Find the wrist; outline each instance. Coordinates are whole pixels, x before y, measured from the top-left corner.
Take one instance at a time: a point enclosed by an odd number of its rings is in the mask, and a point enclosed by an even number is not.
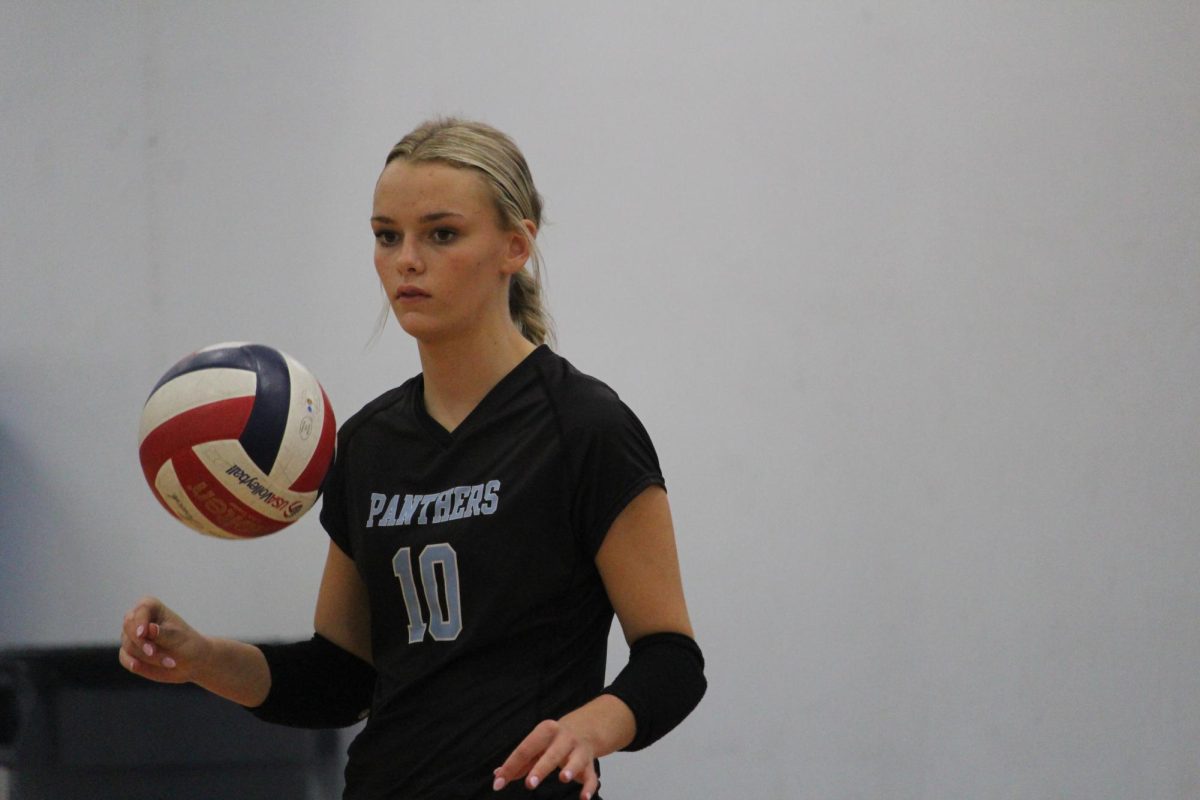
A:
[[[189,680],[193,683],[204,688],[208,689],[213,682],[215,670],[213,665],[214,659],[214,652],[219,648],[216,638],[196,633],[194,649],[190,659],[190,669]]]
[[[256,707],[264,702],[269,692],[271,680],[269,667],[261,650],[254,645],[234,640],[199,635],[191,676],[192,682],[213,693],[246,707]]]
[[[633,713],[623,701],[611,694],[602,694],[586,704],[562,717],[559,722],[573,730],[579,738],[587,740],[592,747],[595,757],[599,758],[620,750],[632,741],[636,732],[636,723]]]

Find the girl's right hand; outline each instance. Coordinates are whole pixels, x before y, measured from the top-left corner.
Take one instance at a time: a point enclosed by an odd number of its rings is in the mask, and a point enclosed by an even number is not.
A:
[[[155,597],[142,597],[125,616],[122,627],[121,645],[118,656],[121,664],[129,672],[154,681],[169,683],[183,683],[196,680],[204,671],[212,651],[212,641],[193,629],[180,617]]]

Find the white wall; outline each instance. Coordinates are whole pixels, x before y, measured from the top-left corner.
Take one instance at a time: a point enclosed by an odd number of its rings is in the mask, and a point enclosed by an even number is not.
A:
[[[657,442],[671,489],[690,604],[709,663],[710,695],[684,727],[650,751],[606,760],[606,795],[620,797],[1018,798],[1193,797],[1200,793],[1200,421],[1200,10],[1189,2],[641,3],[4,3],[0,17],[0,646],[114,642],[122,612],[140,593],[159,593],[202,628],[251,638],[306,635],[326,541],[314,514],[282,534],[246,544],[205,539],[168,519],[145,488],[135,457],[138,412],[157,375],[190,349],[231,338],[269,342],[296,355],[321,377],[341,417],[418,369],[413,348],[396,329],[365,350],[379,307],[367,221],[372,183],[390,144],[424,117],[445,111],[484,119],[512,133],[525,149],[549,205],[543,240],[562,353],[615,387],[642,417]]]

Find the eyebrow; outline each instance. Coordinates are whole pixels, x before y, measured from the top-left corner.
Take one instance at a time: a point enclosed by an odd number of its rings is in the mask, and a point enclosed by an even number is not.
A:
[[[419,222],[426,223],[437,221],[449,217],[461,217],[465,218],[463,214],[457,212],[447,211],[436,211],[424,215],[419,218]],[[389,217],[381,215],[376,215],[371,217],[371,222],[377,222],[387,224],[394,224],[394,220]]]

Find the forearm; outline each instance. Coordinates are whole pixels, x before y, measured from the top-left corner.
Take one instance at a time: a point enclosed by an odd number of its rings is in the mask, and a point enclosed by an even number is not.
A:
[[[252,708],[261,705],[268,695],[271,685],[271,673],[262,651],[254,645],[230,639],[209,637],[209,651],[202,665],[198,665],[192,681],[208,691],[246,707]]]

